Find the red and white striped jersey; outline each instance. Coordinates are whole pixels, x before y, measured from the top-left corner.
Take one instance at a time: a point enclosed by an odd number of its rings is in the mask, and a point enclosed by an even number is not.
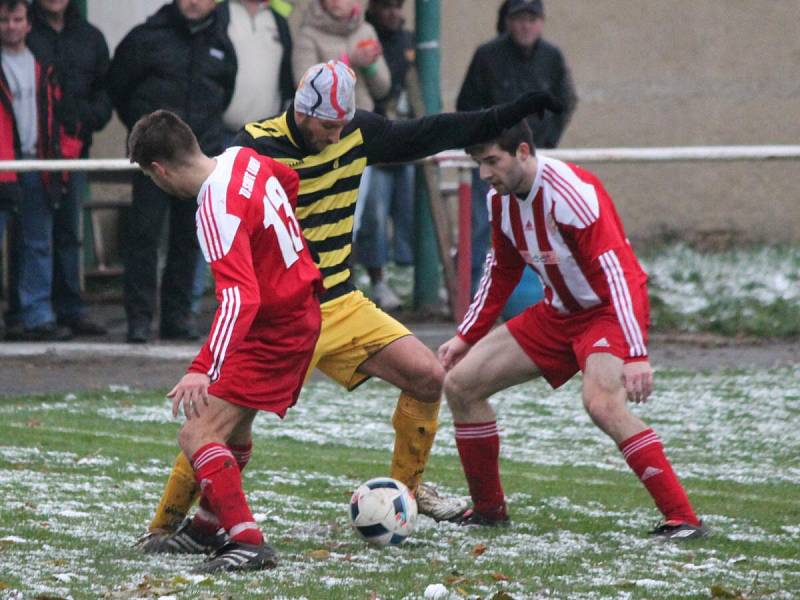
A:
[[[493,188],[487,197],[492,229],[492,248],[487,257],[484,274],[472,303],[458,329],[458,334],[471,345],[488,332],[520,278],[527,263],[539,275],[545,291],[544,302],[560,315],[574,314],[603,305],[612,306],[629,346],[629,358],[647,356],[642,324],[637,321],[633,307],[639,294],[646,294],[646,275],[634,254],[612,201],[598,177],[580,167],[550,158],[538,156],[537,173],[530,194],[522,200],[512,194],[500,196]]]
[[[199,245],[214,277],[219,305],[207,341],[188,370],[207,373],[213,382],[218,379],[224,361],[251,332],[268,330],[271,321],[286,317],[306,305],[309,296],[322,291],[321,276],[313,261],[294,214],[300,177],[291,169],[248,148],[232,147],[216,158],[216,168],[203,184],[197,198],[198,208],[196,219]]]

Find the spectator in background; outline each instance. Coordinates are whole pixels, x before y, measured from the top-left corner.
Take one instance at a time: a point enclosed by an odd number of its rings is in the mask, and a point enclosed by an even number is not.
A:
[[[214,0],[175,0],[127,34],[116,50],[109,74],[109,91],[121,119],[129,131],[140,117],[160,108],[174,112],[187,122],[198,138],[201,148],[207,155],[217,155],[224,149],[224,130],[222,116],[229,104],[234,89],[237,64],[233,47],[227,35],[228,13]],[[158,249],[164,220],[169,212],[168,247],[160,294],[160,338],[165,339],[193,340],[198,338],[191,316],[192,285],[198,248],[195,233],[195,207],[162,191],[142,173],[133,175],[133,200],[128,219],[124,283],[125,306],[128,322],[128,343],[144,343],[149,340],[151,323],[155,311],[158,273]]]
[[[277,12],[274,0],[231,0],[220,7],[229,14],[228,36],[233,46],[237,61],[236,81],[231,101],[223,116],[225,131],[225,147],[246,123],[267,115],[273,116],[285,109],[294,93],[294,80],[291,67],[292,41],[289,25],[285,17]],[[198,254],[192,294],[192,313],[196,315],[200,313],[202,299],[208,284],[209,268],[202,254]]]
[[[576,106],[577,100],[569,69],[559,48],[541,38],[545,18],[542,0],[506,0],[500,8],[499,19],[504,16],[504,25],[507,32],[480,46],[475,52],[457,99],[457,111],[476,110],[509,101],[525,91],[537,90],[548,91],[561,101],[565,107],[564,112],[559,114],[548,112],[541,119],[534,115],[528,118],[537,148],[556,148]],[[474,169],[472,181],[473,196],[472,225],[472,287],[474,292],[481,275],[483,264],[489,242],[489,227],[486,200],[488,185],[482,182]],[[498,32],[502,27],[498,21]]]
[[[400,308],[401,302],[394,291],[384,279],[383,269],[389,258],[389,221],[390,215],[393,227],[393,259],[397,265],[411,265],[413,261],[413,203],[414,167],[409,164],[373,167],[368,184],[364,191],[362,212],[356,235],[357,259],[367,270],[371,284],[370,298],[385,311]],[[389,94],[375,103],[375,112],[393,120],[408,118],[412,116],[406,89],[406,75],[413,66],[415,54],[413,34],[404,28],[403,0],[371,0],[367,13],[366,19],[376,30],[391,76],[391,86]]]
[[[88,158],[94,132],[101,130],[109,122],[112,112],[111,101],[105,88],[105,80],[110,61],[108,48],[103,34],[81,16],[75,0],[33,0],[33,27],[28,39],[28,44],[35,54],[54,64],[62,91],[62,123],[68,132],[80,139],[82,143],[80,158]],[[53,281],[53,303],[58,323],[69,327],[75,335],[98,335],[107,333],[104,328],[87,318],[80,292],[80,279],[81,247],[80,226],[82,198],[87,186],[87,178],[84,172],[72,172],[59,208],[60,218],[54,230],[53,247],[54,264]]]
[[[2,67],[0,71],[0,151],[4,157],[20,159],[29,158],[47,159],[76,158],[80,153],[81,141],[67,134],[60,119],[70,123],[69,105],[62,102],[54,66],[44,57],[37,56],[26,43],[32,27],[31,6],[24,0],[0,0],[0,50]],[[64,201],[69,183],[66,173],[25,172],[3,176],[8,194],[14,195],[13,181],[18,182],[22,197],[12,231],[9,305],[7,339],[30,341],[55,341],[69,339],[73,334],[69,328],[57,324],[53,303],[53,240],[58,244],[69,217],[64,210]],[[77,294],[77,265],[75,265],[76,290]]]
[[[339,60],[354,69],[360,78],[356,86],[356,105],[358,109],[374,110],[376,99],[384,98],[390,92],[391,80],[389,69],[382,55],[382,49],[374,28],[365,21],[360,0],[311,0],[297,35],[293,59],[293,68],[296,75],[302,74],[313,65],[331,60]]]
[[[287,20],[274,9],[270,0],[231,0],[223,6],[229,13],[228,35],[232,43],[237,61],[236,81],[231,102],[223,116],[226,131],[231,139],[246,123],[268,115],[276,115],[286,108],[293,95],[295,83],[292,72],[292,39]]]

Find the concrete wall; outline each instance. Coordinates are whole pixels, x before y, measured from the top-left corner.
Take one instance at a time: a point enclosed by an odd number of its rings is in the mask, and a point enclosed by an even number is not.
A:
[[[547,13],[545,37],[561,47],[571,67],[581,101],[561,147],[652,146],[734,144],[800,144],[800,37],[797,33],[797,0],[553,0],[544,0]],[[726,164],[590,165],[602,177],[619,206],[631,236],[642,239],[663,232],[702,233],[722,230],[739,232],[749,238],[800,241],[800,162],[743,162]],[[474,49],[493,35],[499,0],[442,0],[442,96],[445,107],[451,110]],[[125,3],[89,0],[90,17],[105,31],[112,49],[124,33],[163,3],[159,0],[139,0]],[[119,156],[122,148],[119,127],[113,127],[99,139],[96,155]],[[291,22],[296,25],[306,0],[296,0],[299,7]],[[409,23],[413,24],[413,0],[406,0]]]

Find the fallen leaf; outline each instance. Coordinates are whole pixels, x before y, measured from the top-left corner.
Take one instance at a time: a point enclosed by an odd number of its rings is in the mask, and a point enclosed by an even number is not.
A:
[[[30,428],[37,428],[41,426],[41,421],[37,419],[33,418],[26,422],[26,426]]]
[[[498,572],[493,572],[492,574],[491,572],[491,577],[496,581],[510,581],[510,578],[506,575],[502,573]]]
[[[720,585],[712,585],[710,589],[712,599],[713,598],[725,599],[734,600],[747,600],[743,593],[737,590],[729,590]]]
[[[316,550],[310,551],[306,554],[311,558],[316,559],[320,559],[322,560],[330,558],[330,551],[323,549]]]
[[[490,600],[514,600],[513,596],[504,591],[499,591],[493,595]]]
[[[449,586],[453,586],[467,581],[467,578],[465,576],[457,575],[452,575],[444,577],[444,582]]]
[[[487,547],[483,544],[477,544],[472,548],[471,553],[472,555],[477,557],[483,554],[487,551]]]

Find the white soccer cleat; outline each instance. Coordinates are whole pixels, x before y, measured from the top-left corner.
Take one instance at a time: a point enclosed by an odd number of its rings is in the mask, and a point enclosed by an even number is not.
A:
[[[437,490],[429,484],[421,483],[417,488],[415,495],[417,501],[418,513],[429,517],[437,521],[458,521],[470,507],[470,502],[468,498],[448,497],[441,496]]]

